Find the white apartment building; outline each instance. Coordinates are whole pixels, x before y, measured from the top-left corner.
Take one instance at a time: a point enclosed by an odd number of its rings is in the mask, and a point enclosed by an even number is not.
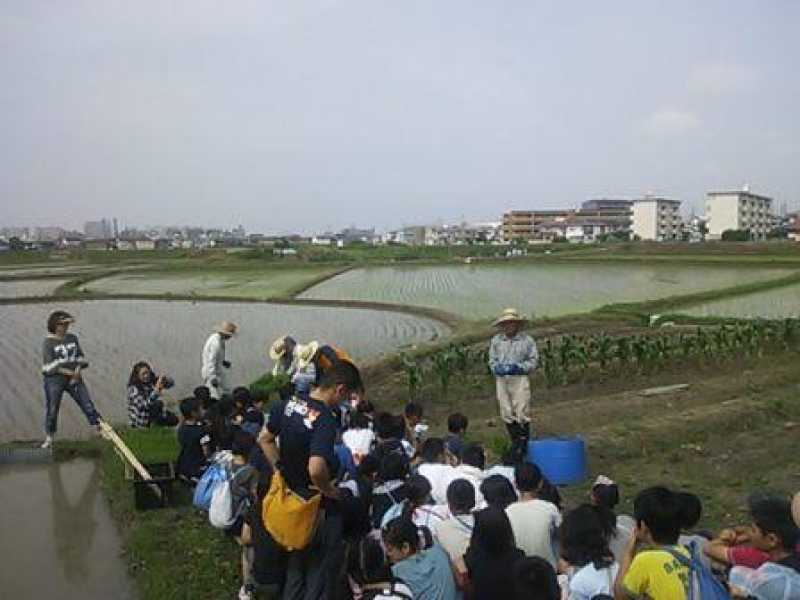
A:
[[[753,240],[765,240],[767,235],[774,225],[774,218],[771,211],[772,202],[771,198],[751,193],[745,185],[742,191],[718,192],[708,192],[705,210],[708,228],[707,237],[712,240],[718,240],[722,238],[722,233],[727,230],[748,230]]]
[[[657,241],[672,241],[681,239],[682,220],[679,210],[681,202],[661,197],[648,196],[634,201],[632,211],[632,234],[642,240]]]

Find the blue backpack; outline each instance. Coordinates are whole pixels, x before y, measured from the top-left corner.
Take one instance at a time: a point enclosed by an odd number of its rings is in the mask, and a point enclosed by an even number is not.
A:
[[[195,489],[193,497],[193,503],[195,507],[205,511],[209,511],[214,491],[220,484],[224,484],[229,478],[228,470],[224,464],[220,462],[212,462],[205,471],[198,483]]]
[[[680,553],[670,548],[663,548],[668,552],[677,560],[689,569],[691,577],[689,589],[688,600],[731,600],[731,596],[724,586],[714,575],[700,560],[696,543],[692,542],[687,547],[690,551],[691,555],[691,559]]]

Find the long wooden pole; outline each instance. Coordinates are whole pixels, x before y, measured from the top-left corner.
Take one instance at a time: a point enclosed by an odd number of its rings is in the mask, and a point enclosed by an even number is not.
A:
[[[112,443],[124,458],[136,471],[140,476],[144,482],[153,482],[152,478],[148,471],[140,462],[133,453],[115,431],[108,423],[100,418],[99,423],[102,435]],[[156,484],[151,483],[150,487],[161,501],[163,500],[161,488]]]

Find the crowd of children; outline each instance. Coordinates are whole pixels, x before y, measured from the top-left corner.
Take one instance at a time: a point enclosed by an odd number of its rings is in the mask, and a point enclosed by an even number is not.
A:
[[[242,546],[242,600],[264,593],[287,598],[412,598],[424,600],[486,599],[600,600],[604,598],[698,599],[700,575],[709,574],[721,583],[722,597],[752,597],[766,600],[800,598],[800,536],[788,500],[768,496],[751,499],[751,524],[713,534],[695,531],[703,508],[694,494],[654,486],[636,494],[631,516],[614,514],[622,492],[610,478],[598,476],[585,503],[565,511],[557,487],[550,485],[536,465],[526,462],[487,467],[483,446],[467,440],[468,418],[457,413],[448,417],[446,437],[428,436],[421,405],[409,404],[401,416],[379,411],[368,401],[342,405],[336,439],[338,512],[343,518],[338,540],[314,551],[337,552],[322,586],[312,595],[287,588],[290,554],[278,545],[265,527],[261,505],[268,491],[272,468],[256,438],[266,426],[266,396],[237,387],[229,398],[214,401],[203,386],[181,403],[179,477],[196,483],[209,459],[220,450],[232,451],[234,471],[231,487],[238,515],[228,532]],[[794,516],[800,518],[800,498]]]

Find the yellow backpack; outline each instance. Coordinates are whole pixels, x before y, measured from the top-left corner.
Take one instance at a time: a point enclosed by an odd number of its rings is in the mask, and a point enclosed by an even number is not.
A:
[[[301,550],[307,547],[311,542],[321,515],[320,507],[322,495],[318,493],[306,500],[291,490],[280,473],[277,469],[272,477],[270,488],[263,502],[262,509],[262,519],[266,530],[279,545],[290,551]]]

